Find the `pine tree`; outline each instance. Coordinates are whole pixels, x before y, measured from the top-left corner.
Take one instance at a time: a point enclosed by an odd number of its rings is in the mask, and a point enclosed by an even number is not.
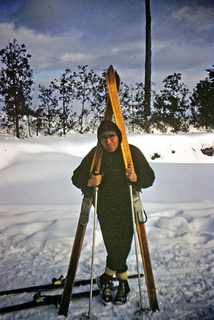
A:
[[[135,129],[141,127],[142,122],[144,122],[144,107],[142,110],[140,106],[144,105],[144,87],[141,87],[141,84],[136,84],[136,87],[130,86],[130,88],[127,84],[123,84],[121,91],[120,89],[121,98],[121,102],[123,113],[124,120],[127,126],[131,132],[135,132]]]
[[[29,64],[28,59],[32,56],[26,53],[26,49],[24,44],[20,45],[17,44],[17,40],[14,39],[12,43],[10,41],[8,46],[0,51],[1,60],[5,66],[1,69],[0,76],[0,93],[4,102],[3,110],[6,114],[7,122],[3,125],[7,127],[11,125],[15,128],[16,135],[19,139],[20,136],[20,121],[23,115],[29,116],[31,112],[32,97],[31,94],[33,82],[33,72]]]
[[[88,71],[88,65],[84,65],[84,66],[79,65],[78,67],[79,71],[76,75],[75,87],[76,93],[76,99],[81,102],[81,110],[79,114],[79,133],[84,134],[82,133],[87,132],[91,129],[90,128],[87,123],[87,118],[91,110],[87,107],[89,106],[92,92],[92,85],[95,74],[93,70]]]
[[[90,125],[89,125],[92,130],[93,133],[100,123],[103,117],[104,112],[106,104],[108,94],[106,82],[106,74],[107,70],[103,70],[102,76],[101,77],[95,74],[94,75],[92,79],[92,87],[90,103],[91,107],[91,110]]]
[[[212,77],[210,75],[210,77],[200,81],[196,86],[191,97],[190,96],[191,104],[191,122],[194,126],[199,128],[200,127],[206,128],[207,130],[214,129],[214,82]]]
[[[59,112],[59,127],[63,129],[63,134],[66,135],[66,132],[74,127],[76,114],[77,113],[73,112],[73,108],[72,104],[75,96],[74,83],[74,73],[71,72],[70,69],[66,69],[64,73],[62,75],[59,81],[59,84],[57,84],[58,80],[55,80],[54,84],[54,88],[58,91],[59,94],[58,99],[61,103],[60,109]]]
[[[180,83],[181,79],[181,73],[175,73],[172,75],[170,75],[164,79],[163,84],[164,82],[164,89],[160,91],[160,94],[156,94],[154,100],[154,110],[152,114],[151,120],[154,124],[155,127],[165,133],[169,127],[172,132],[176,133],[180,131],[188,131],[188,121],[187,123],[188,118],[187,114],[188,106],[188,101],[187,96],[189,91],[183,83]]]
[[[41,102],[40,101],[39,109],[37,109],[37,110],[42,118],[43,123],[44,131],[46,134],[51,135],[55,132],[58,127],[57,124],[57,118],[59,109],[58,108],[58,101],[54,91],[54,84],[52,81],[48,88],[44,86],[39,85],[39,92],[40,90],[39,98]]]

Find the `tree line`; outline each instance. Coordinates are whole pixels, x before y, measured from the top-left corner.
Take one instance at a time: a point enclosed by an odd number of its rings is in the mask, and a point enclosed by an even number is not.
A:
[[[29,60],[32,56],[28,54],[24,44],[19,45],[15,39],[0,51],[0,55],[3,66],[0,72],[0,91],[2,107],[1,126],[8,133],[13,132],[19,138],[41,133],[47,135],[59,134],[66,135],[70,130],[80,133],[94,132],[102,119],[108,94],[106,82],[106,68],[101,75],[96,74],[88,65],[79,65],[76,72],[66,68],[59,80],[55,79],[47,86],[39,85],[38,105],[33,105],[33,71],[30,66]],[[164,88],[158,93],[152,90],[152,107],[150,116],[145,114],[145,88],[142,82],[129,86],[121,81],[119,96],[126,126],[129,132],[146,132],[151,133],[157,130],[163,133],[169,132],[176,133],[189,131],[191,126],[195,128],[211,131],[214,129],[214,65],[210,68],[206,70],[208,74],[206,78],[198,83],[191,93],[183,82],[180,73],[175,73],[166,77],[163,81]]]

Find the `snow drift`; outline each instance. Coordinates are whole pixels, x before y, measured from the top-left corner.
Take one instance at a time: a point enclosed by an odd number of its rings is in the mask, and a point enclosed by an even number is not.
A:
[[[153,167],[156,175],[156,180],[153,187],[143,191],[141,195],[148,218],[146,226],[160,311],[153,314],[146,312],[141,319],[187,319],[213,319],[214,309],[213,279],[214,267],[214,238],[214,186],[213,182],[214,170],[214,158],[203,154],[200,149],[213,147],[214,133],[195,133],[179,135],[128,135],[128,141],[140,148]],[[96,143],[96,135],[79,135],[74,133],[65,138],[50,137],[36,137],[31,139],[21,140],[7,136],[0,136],[0,249],[1,261],[0,266],[2,290],[51,282],[51,278],[66,274],[80,209],[81,199],[81,192],[73,186],[70,179],[73,171],[83,157]],[[108,307],[103,306],[99,296],[93,299],[93,313],[100,319],[139,319],[134,314],[139,307],[138,280],[130,280],[131,289],[128,304],[120,307],[112,305]],[[58,319],[57,311],[54,305],[35,309],[16,312],[1,316],[2,320],[11,319]],[[89,278],[92,236],[92,223],[93,209],[91,215],[84,242],[76,278]],[[95,275],[102,273],[105,263],[105,250],[98,225],[96,237]],[[88,310],[88,299],[71,302],[67,319],[78,319],[80,315]],[[1,306],[32,300],[32,294],[26,294],[1,297]],[[129,273],[136,273],[136,266],[134,249],[132,249],[128,261]],[[143,295],[145,307],[149,305],[144,280],[142,280]]]

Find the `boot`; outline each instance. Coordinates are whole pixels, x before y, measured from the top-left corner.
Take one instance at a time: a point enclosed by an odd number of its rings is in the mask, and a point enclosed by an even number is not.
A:
[[[97,284],[101,291],[101,297],[103,301],[104,304],[108,304],[108,303],[113,301],[112,295],[111,292],[113,285],[113,281],[112,283],[113,276],[110,276],[105,273],[103,274],[97,278]]]
[[[127,280],[119,280],[119,284],[116,296],[114,300],[114,304],[118,305],[125,304],[127,301],[127,296],[130,291],[130,288]]]

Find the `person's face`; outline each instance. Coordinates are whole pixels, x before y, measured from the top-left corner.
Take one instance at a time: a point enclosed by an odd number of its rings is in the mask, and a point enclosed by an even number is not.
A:
[[[101,139],[101,143],[106,151],[109,152],[113,152],[117,149],[119,142],[118,136],[116,135],[104,135]]]

